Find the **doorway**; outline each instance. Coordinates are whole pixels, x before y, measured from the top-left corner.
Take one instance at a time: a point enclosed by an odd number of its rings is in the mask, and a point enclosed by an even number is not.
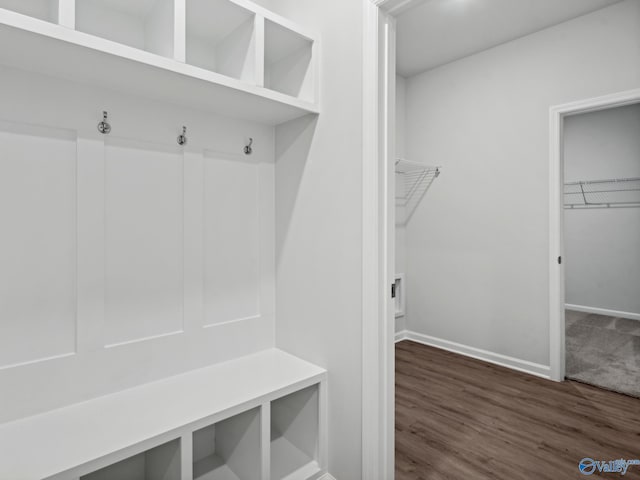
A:
[[[637,281],[630,278],[639,274],[637,241],[633,241],[637,222],[640,229],[640,158],[633,150],[638,147],[637,133],[629,135],[627,129],[640,116],[640,89],[554,107],[550,111],[550,245],[552,259],[550,269],[551,377],[558,382],[568,378],[630,395],[639,396],[640,325],[637,301]]]
[[[564,193],[565,293],[566,378],[640,398],[640,299],[638,292],[640,281],[640,152],[640,103],[566,117],[563,128],[564,170]]]
[[[480,258],[474,245],[469,255],[440,255],[441,271],[451,272],[451,261],[471,266],[481,280],[455,284],[451,291],[473,292],[485,289],[473,302],[451,302],[463,315],[430,315],[451,329],[424,334],[421,338],[426,341],[441,340],[439,344],[494,363],[559,381],[565,378],[565,325],[563,217],[564,174],[561,169],[563,154],[561,146],[563,119],[572,115],[640,102],[640,90],[557,107],[551,110],[551,163],[549,173],[539,164],[547,158],[545,110],[553,103],[570,95],[560,88],[543,99],[520,92],[513,94],[492,119],[487,121],[486,112],[496,110],[495,102],[478,103],[478,99],[504,98],[501,91],[479,97],[478,90],[481,85],[490,93],[507,85],[539,87],[535,79],[549,71],[563,72],[563,81],[570,84],[582,78],[579,67],[570,62],[557,61],[550,67],[531,66],[531,71],[516,70],[511,80],[500,77],[501,81],[485,82],[487,69],[467,69],[464,80],[475,88],[456,90],[458,99],[466,93],[473,108],[450,123],[443,122],[441,113],[451,111],[437,101],[447,96],[434,94],[422,112],[433,113],[430,129],[415,129],[413,149],[423,154],[408,156],[437,159],[430,163],[443,166],[443,176],[434,185],[442,192],[449,179],[458,178],[468,182],[455,184],[462,195],[447,202],[465,212],[484,206],[483,201],[499,203],[490,193],[509,189],[510,202],[500,202],[502,216],[494,219],[501,236],[492,231],[486,240],[475,234],[457,235],[455,240],[481,243],[491,258]],[[393,397],[390,391],[393,384],[393,326],[396,312],[390,294],[395,273],[408,273],[395,269],[393,227],[395,128],[392,119],[395,113],[395,18],[374,10],[365,35],[374,45],[366,55],[365,82],[366,98],[371,100],[365,114],[365,136],[372,151],[365,149],[365,177],[372,189],[365,188],[365,230],[370,241],[365,243],[364,256],[377,259],[377,263],[364,271],[365,285],[365,319],[372,311],[376,321],[365,327],[365,379],[363,401],[365,432],[363,464],[370,478],[393,478]],[[474,162],[474,151],[459,153],[461,118],[474,128],[488,124],[510,134],[496,142],[486,142],[487,135],[474,137],[476,147],[487,150],[490,163]],[[425,155],[422,148],[448,139],[442,151],[456,159],[469,159],[468,168],[460,167],[456,178],[455,162],[443,160],[443,155]],[[538,112],[523,127],[535,126],[536,136],[527,128],[515,129],[512,112]],[[488,193],[486,188],[476,192],[476,185],[486,186],[497,172],[503,176],[509,173],[520,182],[503,182]],[[404,276],[403,288],[408,303],[426,295],[411,295],[413,278],[411,274]],[[514,302],[513,311],[505,311],[505,292],[513,292],[530,302]],[[579,91],[609,91],[617,85],[595,81]],[[461,225],[475,225],[480,214],[445,230],[433,228],[429,231],[451,231]],[[529,198],[539,199],[535,204],[523,202],[520,187],[525,184]],[[508,271],[517,281],[505,282],[505,270],[525,262],[525,267]],[[499,271],[490,281],[482,281],[484,274],[496,266]],[[550,180],[551,208],[547,218],[547,174]],[[437,79],[442,91],[458,84]],[[581,33],[588,39],[594,36],[590,23]],[[507,156],[503,143],[507,137],[514,153]],[[443,301],[448,297],[424,288],[432,297]],[[508,241],[514,237],[522,244],[513,250]],[[497,299],[498,314],[493,315],[491,299]],[[532,211],[538,224],[534,230],[529,221]],[[445,288],[443,278],[439,276],[435,288]],[[460,326],[463,318],[473,318],[473,322]],[[436,41],[416,43],[421,46],[436,45]],[[415,309],[409,304],[403,312],[411,314]],[[529,254],[521,259],[522,245]],[[631,8],[632,4],[622,4],[620,10]],[[504,253],[515,255],[512,263]],[[521,328],[517,328],[514,318],[522,322]],[[534,58],[523,54],[515,59]],[[534,56],[554,60],[555,56]],[[396,5],[402,2],[375,2]],[[530,170],[517,167],[519,162]],[[443,241],[445,252],[450,244]],[[371,210],[376,210],[375,215],[366,215]]]

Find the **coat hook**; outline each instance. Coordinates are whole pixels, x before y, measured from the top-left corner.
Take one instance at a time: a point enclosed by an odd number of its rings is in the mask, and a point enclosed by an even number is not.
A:
[[[182,134],[177,137],[177,143],[182,146],[186,145],[187,143],[187,138],[186,136],[187,128],[188,127],[184,126],[182,128]]]
[[[244,148],[244,153],[247,155],[251,155],[253,152],[253,147],[252,149],[253,142],[253,138],[249,138],[249,142]]]
[[[108,122],[108,113],[107,111],[103,111],[103,119],[100,123],[99,121],[97,128],[100,133],[105,134],[105,135],[110,133],[111,131],[111,126]]]

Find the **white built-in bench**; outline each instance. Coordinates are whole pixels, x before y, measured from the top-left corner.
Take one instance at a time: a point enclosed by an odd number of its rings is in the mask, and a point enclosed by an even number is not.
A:
[[[317,479],[326,473],[326,371],[275,348],[262,352],[31,417],[0,425],[0,479],[7,480],[257,480],[302,480]]]

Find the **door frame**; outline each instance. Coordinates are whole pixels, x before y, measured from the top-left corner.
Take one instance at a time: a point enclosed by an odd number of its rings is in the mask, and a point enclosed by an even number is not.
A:
[[[564,261],[558,261],[564,258],[564,142],[563,130],[564,118],[575,115],[640,103],[640,89],[636,89],[550,107],[550,124],[549,185],[550,190],[549,233],[549,242],[550,260],[549,269],[550,341],[550,371],[551,379],[555,381],[563,381],[565,377],[565,274]]]
[[[391,355],[393,344],[389,341],[387,312],[390,302],[386,295],[387,271],[389,260],[387,202],[389,195],[386,179],[388,121],[386,115],[389,86],[387,69],[389,53],[387,34],[389,24],[394,21],[383,8],[393,0],[363,0],[364,5],[363,44],[363,193],[362,308],[363,327],[362,367],[362,480],[382,480],[394,478],[393,432],[394,422],[394,364]]]
[[[362,305],[363,331],[362,356],[362,479],[367,480],[393,480],[395,471],[395,445],[394,440],[395,418],[395,324],[394,305],[391,298],[391,288],[395,275],[395,216],[394,171],[395,141],[396,17],[403,12],[429,0],[363,0],[363,185]]]

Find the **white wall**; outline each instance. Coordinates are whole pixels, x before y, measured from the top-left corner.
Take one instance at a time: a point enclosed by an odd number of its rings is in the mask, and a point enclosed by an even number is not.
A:
[[[3,68],[0,95],[0,212],[2,231],[0,246],[0,422],[73,403],[275,346],[275,269],[274,128],[252,123],[220,118],[204,113]],[[103,109],[108,109],[113,130],[110,136],[99,135],[96,127]],[[175,142],[183,124],[188,126],[189,144],[182,150]],[[241,153],[247,137],[254,137],[254,156],[247,158]]]
[[[549,106],[639,87],[640,76],[640,1],[630,0],[410,78],[407,87],[407,155],[414,159],[443,166],[436,188],[432,188],[408,225],[408,302],[409,328],[423,334],[549,366],[548,227],[548,118]]]
[[[406,158],[406,79],[398,74],[396,81],[396,158]],[[406,225],[396,223],[395,236],[395,253],[396,273],[405,273],[407,269],[406,246]],[[406,316],[396,317],[396,332],[403,331],[406,327]],[[396,209],[396,218],[403,218],[405,207],[398,206]]]
[[[640,314],[640,208],[607,208],[601,209],[565,209],[565,244],[566,300],[568,304]],[[597,180],[640,177],[640,105],[635,105],[568,117],[564,126],[564,143],[565,181]]]
[[[321,35],[321,114],[316,118],[308,117],[277,128],[276,154],[277,256],[277,311],[276,346],[329,369],[329,470],[339,480],[361,479],[362,445],[361,432],[362,332],[362,45],[363,2],[338,0],[261,0],[272,9]]]

